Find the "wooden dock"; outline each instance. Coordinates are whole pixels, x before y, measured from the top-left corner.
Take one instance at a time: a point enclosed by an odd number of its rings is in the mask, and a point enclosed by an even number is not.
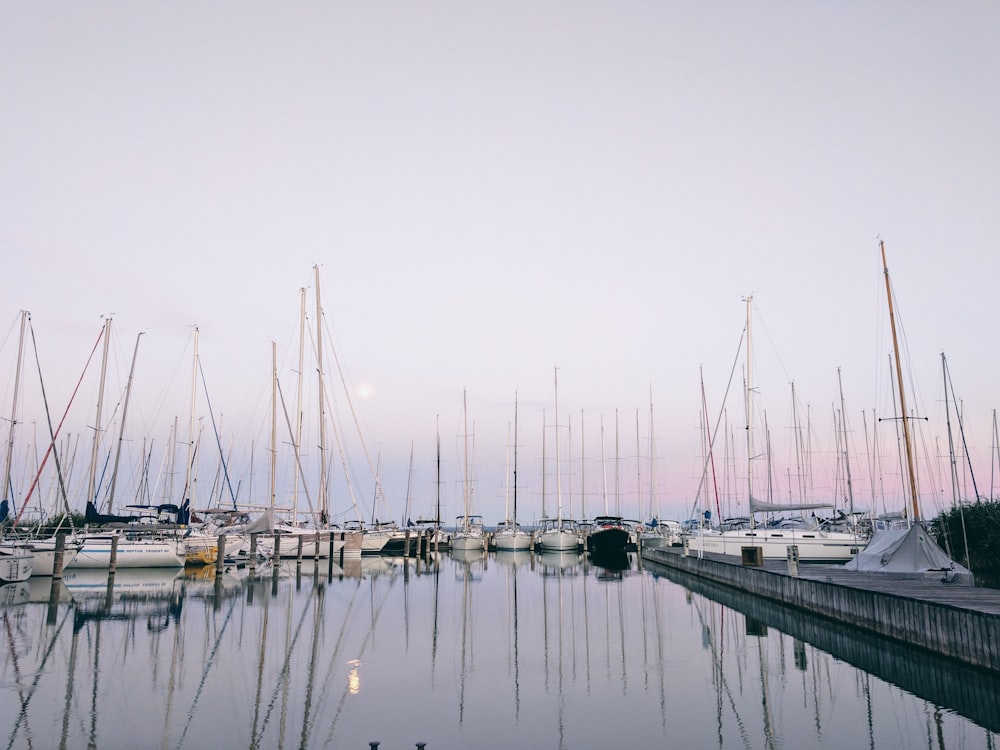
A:
[[[873,573],[856,573],[835,565],[799,564],[797,575],[790,575],[788,562],[767,560],[763,566],[744,566],[739,558],[707,554],[701,558],[684,554],[682,548],[641,550],[642,560],[671,568],[851,626],[976,667],[1000,672],[1000,590],[945,583],[943,575],[927,577],[903,577]]]

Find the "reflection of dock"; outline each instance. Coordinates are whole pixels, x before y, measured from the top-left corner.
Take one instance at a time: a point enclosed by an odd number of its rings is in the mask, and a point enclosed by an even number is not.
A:
[[[851,627],[831,627],[830,620],[674,568],[653,564],[649,570],[661,574],[689,590],[743,613],[747,619],[747,627],[772,627],[801,641],[809,643],[839,659],[930,702],[953,710],[994,733],[1000,731],[1000,705],[995,697],[1000,694],[1000,673],[957,663],[952,659],[909,646]]]
[[[762,566],[743,565],[729,558],[707,554],[702,558],[684,555],[681,550],[649,549],[642,552],[644,560],[733,587],[753,595],[789,605],[852,626],[974,666],[1000,671],[1000,590],[951,585],[936,579],[909,580],[844,570],[842,566],[800,565],[798,575],[789,575],[787,563],[769,562]]]

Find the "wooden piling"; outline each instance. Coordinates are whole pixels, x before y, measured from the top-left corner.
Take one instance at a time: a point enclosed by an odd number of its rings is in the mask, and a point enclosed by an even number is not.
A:
[[[53,580],[59,580],[62,578],[65,555],[65,545],[66,533],[60,533],[56,535],[53,568]]]
[[[219,534],[217,541],[216,572],[217,574],[221,574],[224,570],[225,551],[226,541],[226,534]]]
[[[119,534],[113,534],[112,536],[109,563],[109,573],[112,574],[116,571],[117,554],[119,538]]]

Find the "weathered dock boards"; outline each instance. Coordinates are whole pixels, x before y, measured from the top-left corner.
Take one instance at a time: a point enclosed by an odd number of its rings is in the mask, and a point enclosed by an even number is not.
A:
[[[1000,671],[1000,590],[946,584],[939,579],[905,579],[881,576],[876,573],[853,573],[837,566],[799,565],[799,576],[788,576],[786,563],[770,562],[762,567],[743,566],[738,559],[707,555],[702,558],[684,556],[679,548],[642,550],[643,559],[664,565],[859,628],[981,668]]]

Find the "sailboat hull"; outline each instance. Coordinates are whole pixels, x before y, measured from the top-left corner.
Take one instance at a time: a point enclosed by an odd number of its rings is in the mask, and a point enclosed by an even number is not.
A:
[[[115,563],[118,568],[176,567],[181,569],[186,563],[186,546],[180,539],[174,540],[141,539],[137,540],[119,539],[115,553]],[[112,535],[100,535],[83,538],[83,546],[67,568],[109,569],[111,563]]]
[[[455,532],[452,538],[452,550],[483,550],[485,547],[485,538],[481,533],[463,532]]]
[[[577,550],[579,547],[579,536],[577,533],[564,530],[545,531],[540,535],[538,543],[542,550],[553,551],[558,551]]]
[[[498,531],[494,536],[494,545],[497,550],[508,551],[512,551],[527,550],[531,549],[533,540],[532,535],[528,532],[520,530],[512,531]]]
[[[749,529],[745,530],[709,533],[693,533],[686,539],[689,552],[700,552],[740,556],[744,547],[761,547],[764,560],[787,560],[788,548],[793,545],[797,548],[799,562],[830,563],[841,563],[852,559],[865,545],[865,541],[860,537],[849,533],[809,531],[801,532],[786,529],[779,531]]]

